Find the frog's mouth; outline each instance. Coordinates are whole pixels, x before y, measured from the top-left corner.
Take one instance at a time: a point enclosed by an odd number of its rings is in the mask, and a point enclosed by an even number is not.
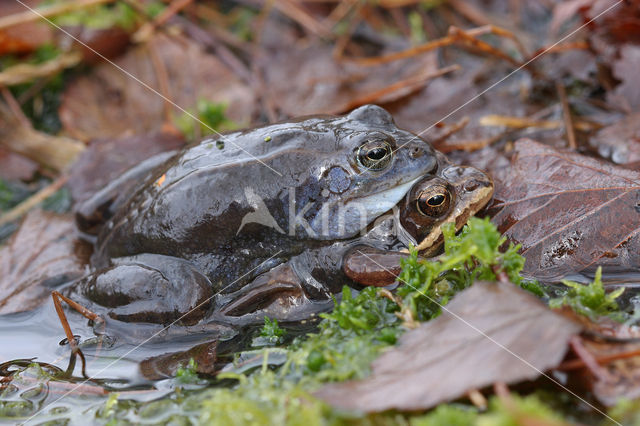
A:
[[[360,209],[364,209],[371,218],[377,218],[391,209],[399,203],[409,191],[414,184],[424,176],[419,176],[414,179],[391,188],[360,198],[358,198],[348,201],[344,204],[348,208],[356,206]]]
[[[355,197],[343,202],[334,202],[323,207],[324,213],[317,216],[310,223],[311,227],[321,239],[340,239],[349,238],[366,229],[368,225],[398,204],[417,181],[424,176],[419,176],[408,181],[387,189],[359,198]],[[331,220],[328,219],[327,212],[331,212]]]

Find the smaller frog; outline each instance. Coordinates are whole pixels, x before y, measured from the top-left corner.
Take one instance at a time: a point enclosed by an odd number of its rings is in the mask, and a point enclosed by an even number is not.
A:
[[[403,240],[406,248],[409,244],[414,245],[422,257],[430,257],[436,255],[442,246],[443,240],[442,225],[454,222],[456,231],[460,230],[469,219],[487,204],[493,194],[493,183],[490,177],[483,172],[472,167],[449,165],[433,175],[427,175],[415,183],[399,205],[397,219],[399,226],[399,238]],[[346,276],[361,285],[376,286],[385,286],[393,283],[400,272],[399,260],[406,257],[406,251],[381,250],[372,246],[360,245],[352,248],[345,256],[343,267]]]

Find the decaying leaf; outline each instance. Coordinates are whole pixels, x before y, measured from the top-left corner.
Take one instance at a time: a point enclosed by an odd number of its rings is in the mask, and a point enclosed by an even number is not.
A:
[[[38,169],[37,163],[23,156],[19,155],[0,147],[0,179],[5,179],[9,180],[14,179],[30,180]]]
[[[515,144],[512,166],[505,169],[497,176],[494,202],[489,210],[499,230],[512,240],[522,244],[522,253],[526,258],[524,273],[542,280],[556,280],[570,273],[577,273],[595,264],[604,262],[621,267],[634,264],[630,260],[638,260],[634,250],[629,249],[640,230],[640,174],[636,172],[577,154],[558,151],[528,139],[522,139]]]
[[[435,54],[429,54],[403,61],[372,67],[362,66],[347,62],[339,62],[333,56],[331,46],[319,44],[303,48],[281,49],[273,53],[262,66],[265,74],[265,87],[268,94],[286,116],[294,116],[323,113],[330,114],[342,113],[366,103],[381,103],[399,99],[422,88],[438,71]],[[407,83],[394,86],[394,83],[403,82]],[[291,73],[291,69],[296,69],[296,73]]]
[[[613,406],[622,398],[633,400],[640,397],[640,344],[636,343],[629,343],[625,344],[619,343],[589,341],[588,340],[584,342],[585,347],[595,359],[615,358],[619,356],[620,358],[607,363],[602,367],[606,373],[604,377],[596,377],[587,373],[586,378],[595,397],[603,404],[607,406]],[[636,356],[626,357],[620,355],[627,353],[636,353]]]
[[[12,114],[6,106],[0,103],[0,145],[8,150],[22,155],[45,167],[58,171],[64,170],[85,148],[81,142],[63,136],[54,136],[38,131],[23,123]]]
[[[477,282],[470,288],[457,295],[440,317],[406,333],[400,340],[397,347],[385,353],[373,363],[371,376],[366,379],[325,386],[316,395],[339,408],[369,412],[377,412],[391,409],[410,410],[422,410],[463,396],[470,390],[483,388],[496,382],[515,383],[536,378],[540,373],[555,366],[563,359],[568,347],[567,341],[581,329],[579,325],[554,313],[532,295],[509,283],[497,283]]]
[[[129,51],[114,63],[135,77],[135,79],[108,63],[103,63],[95,68],[91,75],[77,79],[65,92],[59,112],[65,130],[79,139],[106,138],[153,132],[161,128],[164,122],[165,99],[145,87],[140,81],[151,87],[185,109],[193,108],[199,99],[205,99],[212,102],[226,104],[226,117],[241,126],[247,126],[256,105],[252,90],[237,77],[215,56],[207,53],[197,43],[178,36],[168,37],[159,34],[147,43]],[[171,110],[176,118],[184,113],[172,105]],[[169,93],[162,93],[165,83]]]
[[[5,314],[33,309],[43,300],[49,297],[53,286],[58,285],[80,276],[84,273],[83,257],[87,254],[75,239],[75,229],[72,216],[68,214],[62,215],[34,209],[26,216],[19,229],[12,237],[9,243],[0,250],[0,314]]]
[[[183,142],[182,138],[172,134],[154,132],[154,133],[114,139],[97,139],[92,141],[87,149],[72,166],[70,171],[69,186],[72,196],[76,202],[83,201],[118,177],[129,168],[158,153],[176,149],[182,146]]]

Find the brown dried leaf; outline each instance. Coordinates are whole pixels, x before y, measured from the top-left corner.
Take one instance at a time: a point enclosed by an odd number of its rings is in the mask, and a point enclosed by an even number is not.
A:
[[[515,145],[512,166],[494,175],[496,186],[493,203],[489,211],[498,227],[508,238],[522,244],[522,253],[527,259],[524,272],[541,280],[555,280],[618,256],[612,251],[626,244],[636,236],[640,228],[640,174],[577,154],[558,151],[528,139],[521,139]]]
[[[153,133],[130,137],[111,139],[96,139],[91,142],[87,149],[71,167],[68,187],[70,188],[72,196],[76,202],[83,201],[115,179],[129,168],[158,153],[179,148],[184,143],[183,139],[175,135],[166,133]]]
[[[19,229],[12,237],[9,243],[0,249],[0,310],[0,314],[18,312],[33,309],[50,296],[52,286],[63,283],[84,274],[83,257],[85,253],[75,239],[75,228],[72,216],[68,214],[62,215],[34,209],[26,216]]]
[[[151,49],[157,54],[166,71],[169,92],[166,96],[184,109],[192,108],[200,98],[227,105],[226,117],[241,125],[248,125],[256,104],[252,90],[238,78],[215,56],[207,53],[197,44],[187,39],[176,36],[171,38],[159,34],[147,43],[131,50],[114,62],[119,66],[160,93],[159,72],[152,60]],[[164,101],[162,97],[146,88],[139,82],[108,63],[102,63],[88,76],[80,78],[70,85],[64,94],[62,104],[59,111],[61,120],[66,131],[80,139],[109,138],[154,132],[160,129],[164,123]],[[184,114],[179,109],[170,107],[175,117]]]
[[[6,27],[0,29],[0,55],[13,54],[22,54],[32,52],[39,46],[46,43],[53,43],[54,39],[54,28],[45,22],[34,22],[30,21]],[[23,5],[18,2],[10,2],[4,1],[0,3],[0,17],[4,18],[16,14],[24,13],[27,9]],[[24,0],[23,3],[30,7],[37,7],[39,0]]]
[[[596,377],[585,370],[582,378],[601,404],[608,406],[614,406],[622,398],[632,400],[640,397],[640,343],[616,343],[597,341],[583,340],[583,344],[588,351],[596,360],[609,358],[613,360],[603,365],[606,373],[605,377]],[[623,355],[629,353],[637,355],[628,357]]]
[[[263,70],[267,94],[285,116],[296,116],[322,113],[331,114],[341,113],[358,106],[353,102],[360,99],[364,103],[376,103],[389,102],[401,98],[422,88],[438,70],[435,53],[431,53],[407,60],[373,67],[362,66],[347,62],[336,61],[329,45],[316,44],[305,48],[279,49],[263,60]],[[407,84],[392,85],[402,81]]]
[[[30,180],[38,169],[37,163],[23,156],[11,152],[1,147],[0,148],[0,178],[7,180],[15,180],[20,179],[25,181]]]
[[[321,389],[316,395],[341,409],[375,412],[392,409],[407,410],[423,410],[463,396],[470,390],[483,388],[496,382],[515,383],[536,378],[540,373],[557,365],[564,357],[569,339],[580,330],[580,326],[554,313],[532,295],[509,283],[497,283],[477,282],[470,288],[457,295],[441,316],[405,334],[397,347],[385,353],[373,363],[371,377],[361,380],[329,385]],[[506,347],[509,351],[502,348],[497,343]]]
[[[29,126],[24,124],[12,114],[6,106],[0,103],[0,145],[11,151],[25,156],[43,166],[59,171],[64,170],[85,148],[83,143],[66,137],[54,136],[35,130]]]

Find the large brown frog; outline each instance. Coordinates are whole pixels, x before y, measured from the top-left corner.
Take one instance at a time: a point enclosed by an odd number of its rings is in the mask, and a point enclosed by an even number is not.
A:
[[[304,118],[229,134],[217,141],[207,140],[181,152],[149,159],[76,209],[81,228],[98,232],[92,262],[93,273],[66,289],[66,294],[77,301],[106,309],[107,317],[122,321],[193,325],[208,320],[242,324],[260,321],[265,315],[283,320],[295,320],[331,306],[331,295],[352,281],[342,270],[343,255],[355,246],[368,246],[385,251],[423,242],[423,249],[432,249],[440,243],[438,229],[443,221],[464,221],[488,201],[493,190],[490,178],[476,169],[453,165],[423,139],[396,127],[390,115],[378,106],[366,105],[345,116]],[[395,214],[384,214],[396,206]]]

